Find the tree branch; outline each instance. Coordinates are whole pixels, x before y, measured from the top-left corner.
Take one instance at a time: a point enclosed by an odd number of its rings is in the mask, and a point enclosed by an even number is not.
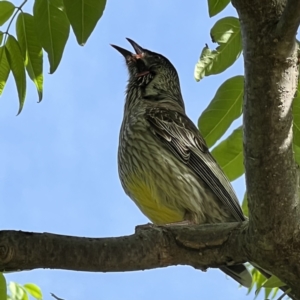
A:
[[[244,114],[244,144],[246,179],[250,217],[249,222],[248,248],[250,259],[261,267],[271,272],[291,287],[294,293],[300,298],[300,288],[299,284],[300,272],[300,210],[298,194],[298,176],[293,154],[293,118],[292,105],[298,82],[297,48],[295,41],[296,28],[299,22],[299,1],[261,1],[255,0],[251,5],[250,1],[232,0],[239,14],[243,41],[245,71]],[[281,32],[282,36],[276,40],[273,34],[284,30],[289,30],[287,40],[284,39],[285,32]]]
[[[191,226],[137,227],[135,234],[128,236],[112,238],[88,238],[59,235],[47,233],[33,233],[18,231],[0,231],[0,271],[9,271],[26,270],[40,268],[62,269],[86,271],[100,271],[107,272],[126,271],[150,269],[176,265],[188,265],[202,269],[209,267],[217,267],[222,265],[245,262],[247,258],[243,246],[243,238],[248,222],[242,223],[231,223],[202,226]]]
[[[300,22],[300,1],[296,0],[287,0],[286,6],[280,19],[277,25],[276,32],[277,37],[282,41],[281,45],[282,53],[289,55],[293,48],[295,43],[295,38]]]

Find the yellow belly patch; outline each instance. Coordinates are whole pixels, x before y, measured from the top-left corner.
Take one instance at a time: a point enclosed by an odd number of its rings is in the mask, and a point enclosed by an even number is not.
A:
[[[178,222],[183,220],[184,218],[183,212],[179,210],[176,210],[176,208],[172,209],[164,205],[160,197],[163,195],[158,195],[154,188],[150,188],[154,186],[154,185],[150,183],[147,184],[137,176],[129,178],[131,179],[127,184],[127,188],[131,195],[134,201],[143,213],[155,224],[164,224]]]

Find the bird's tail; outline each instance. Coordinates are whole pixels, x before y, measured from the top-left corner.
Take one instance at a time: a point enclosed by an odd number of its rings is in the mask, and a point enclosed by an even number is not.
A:
[[[231,277],[239,283],[244,286],[248,288],[251,286],[252,282],[252,277],[250,273],[246,267],[242,264],[239,265],[227,266],[220,267],[221,270],[227,275]]]

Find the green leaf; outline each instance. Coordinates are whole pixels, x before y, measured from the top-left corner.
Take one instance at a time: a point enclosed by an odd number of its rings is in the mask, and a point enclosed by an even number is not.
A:
[[[242,127],[240,127],[233,131],[231,135],[224,140],[219,144],[212,150],[212,154],[227,176],[231,182],[244,174],[244,168],[243,159],[244,161],[243,152],[243,131]]]
[[[209,16],[212,17],[216,15],[224,9],[230,2],[230,0],[208,0]]]
[[[22,53],[19,45],[18,42],[13,36],[9,35],[6,43],[5,46],[6,53],[10,68],[11,69],[16,83],[19,99],[19,106],[18,115],[21,112],[25,101],[26,89],[26,79],[24,61]]]
[[[32,283],[26,283],[28,284],[24,284],[24,287],[29,294],[30,294],[35,298],[39,300],[42,299],[42,293],[40,288],[36,285]]]
[[[234,120],[241,116],[242,110],[242,103],[244,87],[244,76],[236,76],[227,80],[220,86],[211,102],[201,115],[198,121],[198,126],[201,133],[206,141],[208,147],[211,147],[226,131]]]
[[[7,1],[0,1],[0,26],[2,26],[12,15],[14,11],[15,7],[11,2]]]
[[[296,146],[300,147],[300,83],[299,81],[297,92],[297,94],[293,101],[293,134],[294,134],[293,138],[293,142]],[[299,162],[298,163],[299,165]]]
[[[279,289],[280,288],[265,288],[265,299],[268,299],[270,294],[272,293],[271,298],[272,299],[274,299],[275,298],[277,293]]]
[[[27,13],[20,13],[17,19],[16,24],[16,30],[17,36],[22,53],[25,60],[25,64],[27,72],[30,78],[34,83],[37,89],[40,102],[42,100],[43,84],[43,53],[42,48],[37,38],[35,29],[34,24],[34,17]]]
[[[272,299],[274,299],[276,296],[279,290],[279,288],[273,288],[272,290],[273,292],[271,298]],[[290,292],[289,289],[285,292]]]
[[[242,210],[245,216],[249,217],[248,201],[247,198],[247,192],[245,192],[242,204]]]
[[[9,75],[10,69],[9,62],[8,62],[4,46],[0,47],[0,67],[1,65],[0,72],[0,95],[1,95],[3,91],[7,81]]]
[[[17,300],[26,300],[26,296],[27,296],[25,291],[24,290],[19,284],[14,282],[10,282],[9,284],[9,288],[11,295],[12,299]],[[28,300],[28,297],[27,298]]]
[[[106,0],[63,0],[66,12],[67,15],[78,42],[79,45],[84,45],[97,24],[103,13],[106,4]]]
[[[252,276],[252,283],[250,287],[248,288],[247,295],[249,295],[255,285],[254,276],[255,272],[257,271],[253,266],[248,263],[246,263],[247,266]]]
[[[260,273],[257,269],[253,269],[252,276],[253,284],[256,286],[255,297],[256,298],[260,292],[262,287],[262,285],[265,281],[266,280],[265,276]]]
[[[48,55],[48,59],[50,64],[50,74],[54,73],[58,66],[61,60],[63,54],[64,48],[69,36],[70,25],[67,17],[63,9],[63,4],[62,0],[35,0],[34,8],[33,9],[34,13],[35,27],[39,37],[39,40]]]
[[[286,284],[282,282],[279,278],[274,275],[273,275],[263,283],[262,287],[269,288],[281,287],[286,285]]]
[[[6,300],[7,294],[7,289],[6,280],[3,274],[4,273],[0,273],[0,300]]]
[[[294,156],[296,162],[300,167],[300,147],[299,147],[295,144],[293,144]]]
[[[266,288],[264,289],[265,293],[264,299],[268,299],[268,297],[270,294],[272,290],[272,288]]]
[[[217,52],[209,49],[207,43],[204,48],[203,48],[199,59],[195,67],[194,74],[196,81],[200,81],[203,77],[205,77],[207,71],[213,64],[213,62],[217,55]]]
[[[0,45],[1,45],[3,38],[4,33],[1,31],[0,32]]]
[[[240,24],[238,19],[234,17],[228,17],[218,20],[211,30],[211,36],[213,41],[220,45],[214,50],[210,50],[207,45],[203,49],[200,57],[195,67],[194,75],[196,80],[199,81],[205,76],[221,73],[234,63],[238,58],[242,51],[242,42],[240,28]]]
[[[248,287],[247,295],[249,295],[253,288],[254,287],[256,286],[255,298],[254,299],[258,296],[260,292],[263,287],[263,285],[267,280],[265,276],[261,274],[258,270],[251,265],[249,267],[251,271],[252,277],[252,284],[249,289]],[[265,296],[263,299],[268,299],[267,297],[272,293],[271,299],[275,298],[276,295],[278,291],[278,288],[264,288]]]

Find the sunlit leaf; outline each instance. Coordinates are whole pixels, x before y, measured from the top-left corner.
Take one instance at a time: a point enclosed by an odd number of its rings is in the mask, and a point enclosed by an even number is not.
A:
[[[271,299],[274,299],[276,296],[279,290],[279,288],[273,288],[272,290],[271,288],[272,296],[271,294]]]
[[[35,298],[39,300],[42,299],[42,293],[40,288],[36,285],[32,283],[26,283],[28,284],[24,284],[24,286],[25,290]]]
[[[225,174],[226,174],[230,181],[232,181],[236,179],[244,174],[243,153],[243,131],[242,127],[237,128],[239,129],[234,130],[230,136],[229,136],[219,144],[212,150],[212,154],[222,168]]]
[[[0,95],[1,95],[3,91],[7,81],[9,75],[10,69],[9,63],[7,59],[6,54],[5,47],[3,46],[1,47],[0,48],[0,67],[1,65],[0,72]]]
[[[58,66],[61,60],[63,54],[64,48],[69,36],[70,24],[68,19],[63,9],[63,4],[62,0],[35,0],[34,9],[34,13],[35,27],[38,34],[40,43],[47,53],[50,65],[50,74],[54,73]]]
[[[209,49],[208,45],[206,44],[204,48],[203,48],[198,61],[195,67],[194,74],[196,81],[200,81],[204,76],[205,78],[206,73],[210,66],[212,66],[213,62],[216,57],[218,53],[214,50]]]
[[[273,289],[271,288],[264,288],[264,290],[265,294],[264,299],[268,299],[268,298],[271,293]]]
[[[4,299],[2,300],[6,299],[7,291],[6,279],[5,278],[3,274],[4,273],[0,273],[0,300]]]
[[[297,94],[293,101],[293,134],[294,134],[293,138],[293,142],[296,146],[300,147],[300,84],[299,82],[298,87]]]
[[[101,17],[103,13],[106,4],[106,0],[63,0],[67,15],[77,39],[78,44],[84,45]]]
[[[0,1],[0,26],[2,26],[12,15],[14,11],[15,7],[11,2],[7,1]]]
[[[5,46],[6,53],[10,68],[11,69],[16,83],[19,99],[19,107],[18,114],[21,112],[24,104],[26,92],[26,81],[25,68],[23,56],[18,42],[13,36],[9,35],[6,43]]]
[[[278,291],[278,288],[262,288],[263,283],[267,280],[266,279],[264,275],[263,275],[256,269],[255,269],[251,264],[249,268],[250,268],[252,276],[252,284],[250,288],[248,289],[247,294],[248,296],[252,290],[255,286],[256,293],[255,298],[257,298],[257,297],[262,290],[263,289],[265,293],[265,298],[262,299],[268,299],[270,298],[266,298],[271,294],[272,291],[271,299],[275,298]]]
[[[242,111],[242,104],[244,84],[244,76],[236,76],[227,80],[220,86],[211,102],[201,115],[198,121],[198,126],[201,133],[206,141],[208,146],[211,147],[226,131],[234,120],[235,120],[241,115]]]
[[[25,61],[26,69],[29,76],[36,86],[38,93],[40,102],[42,100],[43,82],[43,53],[42,48],[37,38],[35,29],[34,24],[34,20],[33,16],[27,13],[20,13],[17,19],[16,24],[16,30],[17,36]]]
[[[266,278],[265,276],[260,273],[257,269],[253,269],[252,273],[252,277],[253,283],[256,289],[255,290],[255,299],[258,296],[262,288],[262,284],[265,282]]]
[[[230,2],[230,0],[208,0],[209,16],[212,17],[216,15],[224,9]]]
[[[242,44],[240,28],[240,24],[238,19],[234,17],[228,17],[218,20],[211,30],[211,36],[213,41],[220,45],[214,50],[209,49],[207,45],[203,49],[200,57],[195,67],[194,75],[196,80],[199,81],[205,76],[221,73],[234,63],[238,58],[242,51]]]
[[[262,286],[268,288],[281,287],[286,285],[286,284],[282,282],[279,278],[274,275],[271,276],[271,277],[264,282]]]
[[[17,300],[27,300],[28,298],[27,294],[26,293],[22,287],[18,283],[14,282],[10,282],[8,286],[11,294],[12,299]],[[26,297],[27,295],[27,299]]]

